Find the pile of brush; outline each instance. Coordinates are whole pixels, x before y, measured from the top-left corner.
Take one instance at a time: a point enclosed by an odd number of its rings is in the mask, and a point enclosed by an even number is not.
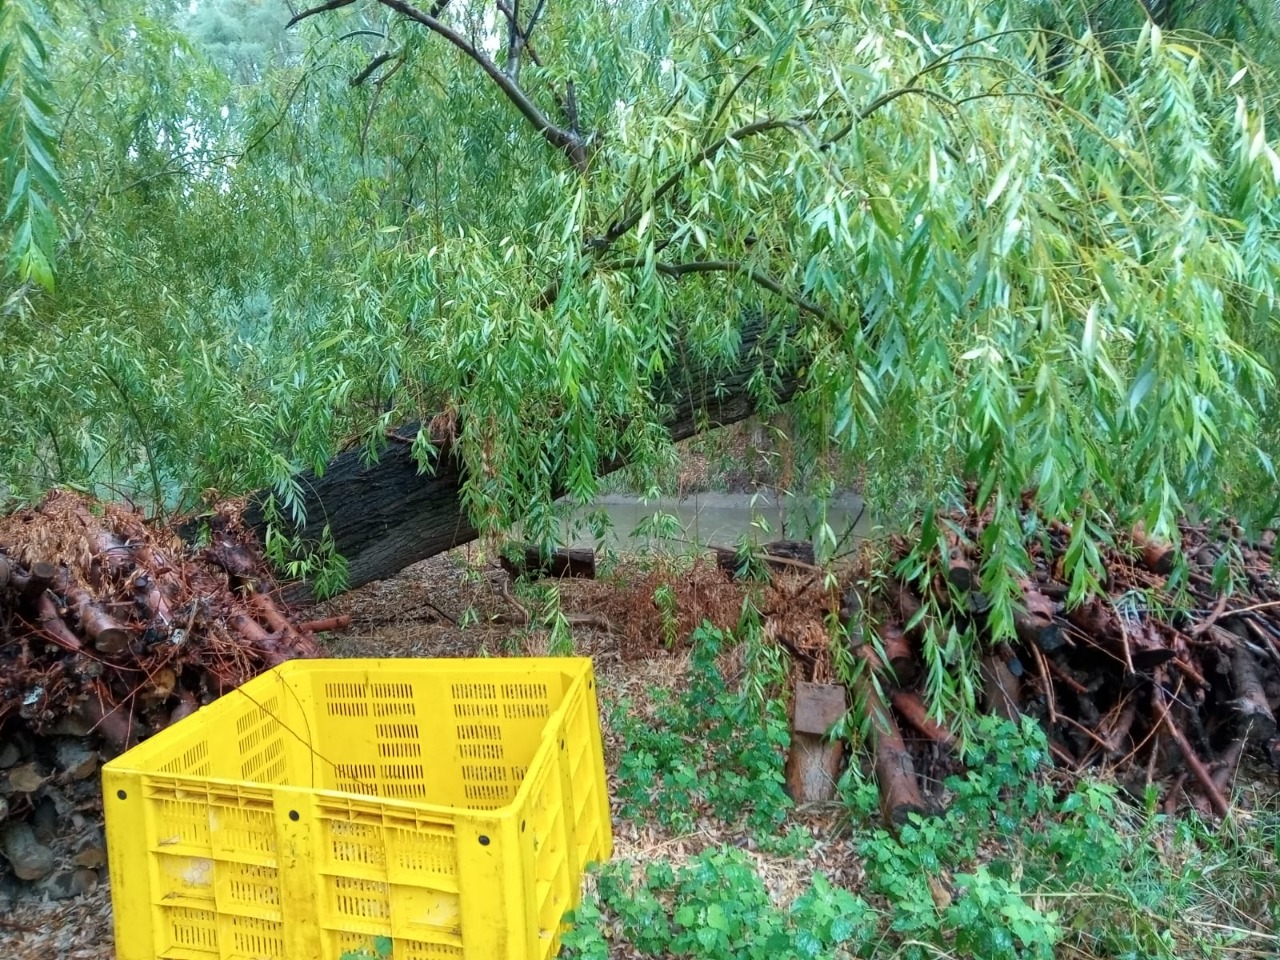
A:
[[[204,546],[190,547],[166,528],[148,523],[129,507],[96,502],[75,494],[55,491],[38,506],[0,518],[0,853],[20,880],[55,882],[52,894],[78,892],[93,879],[88,874],[101,866],[101,845],[95,834],[73,853],[74,882],[56,873],[53,853],[40,836],[61,821],[94,825],[99,763],[178,720],[259,673],[290,658],[318,656],[314,630],[335,625],[297,623],[271,595],[269,574],[251,539],[240,534],[232,515],[220,516],[207,528]]]
[[[1070,606],[1062,562],[1072,537],[1067,527],[1029,516],[1025,528],[1039,531],[1028,546],[1035,568],[1022,583],[1015,621],[1016,639],[983,647],[982,676],[987,710],[1011,718],[1030,714],[1044,725],[1055,762],[1072,770],[1106,767],[1139,792],[1155,783],[1167,811],[1188,803],[1203,812],[1226,816],[1232,779],[1247,755],[1268,760],[1280,770],[1280,746],[1276,718],[1280,705],[1280,584],[1273,567],[1274,533],[1248,544],[1235,524],[1181,528],[1185,571],[1176,571],[1174,547],[1135,531],[1130,541],[1104,551],[1105,580],[1099,595]],[[920,686],[924,672],[921,651],[927,632],[939,628],[930,612],[989,637],[988,604],[977,583],[986,517],[970,508],[940,519],[947,546],[944,570],[921,591],[893,581],[869,602],[877,644],[865,643],[858,650],[880,677],[884,697],[868,692],[872,735],[886,816],[900,823],[910,811],[936,807],[914,775],[921,762],[932,764],[955,749],[953,732],[927,715]],[[907,556],[909,543],[897,541],[896,557]],[[1173,577],[1185,588],[1174,597]]]

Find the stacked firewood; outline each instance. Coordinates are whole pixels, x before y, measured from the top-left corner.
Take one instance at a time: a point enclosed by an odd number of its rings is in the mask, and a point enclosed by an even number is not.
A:
[[[264,670],[293,657],[319,655],[312,624],[297,624],[269,592],[270,579],[251,539],[240,535],[231,515],[217,517],[204,531],[202,546],[194,548],[126,506],[100,504],[78,495],[56,491],[38,506],[0,518],[0,854],[18,878],[76,892],[91,882],[87,872],[101,866],[101,844],[91,835],[69,853],[74,881],[57,877],[53,853],[40,837],[49,820],[94,825],[99,763],[169,725]]]
[[[1072,606],[1063,566],[1071,531],[1059,523],[1046,523],[1028,545],[1035,569],[1021,584],[1013,639],[984,647],[981,671],[987,710],[1011,718],[1029,714],[1043,724],[1055,762],[1074,771],[1097,767],[1115,773],[1139,793],[1154,782],[1170,811],[1188,803],[1203,812],[1226,816],[1232,779],[1246,758],[1268,759],[1280,769],[1280,746],[1276,718],[1280,703],[1280,583],[1272,567],[1273,533],[1248,544],[1237,526],[1184,526],[1180,532],[1186,573],[1175,571],[1175,549],[1136,530],[1103,554],[1106,576],[1099,594]],[[866,643],[858,651],[879,678],[879,692],[864,688],[886,815],[900,823],[909,812],[936,809],[936,799],[922,792],[914,772],[955,749],[954,733],[928,716],[921,690],[922,644],[941,616],[990,638],[987,600],[976,582],[985,517],[971,509],[944,518],[948,546],[943,571],[921,591],[894,581],[867,602],[878,644]],[[899,539],[896,555],[905,556],[910,545]],[[1031,516],[1026,529],[1038,528]]]

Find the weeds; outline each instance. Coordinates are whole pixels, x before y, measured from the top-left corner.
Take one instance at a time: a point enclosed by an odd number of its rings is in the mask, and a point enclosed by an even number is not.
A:
[[[816,875],[812,888],[787,907],[774,904],[749,857],[739,849],[708,849],[677,868],[659,861],[638,872],[625,863],[608,864],[598,876],[598,893],[578,910],[575,927],[563,939],[567,956],[584,960],[608,960],[605,912],[611,917],[612,932],[637,948],[643,955],[710,958],[718,960],[776,960],[802,957],[806,960],[843,955],[863,944],[875,930],[875,912],[860,898]]]
[[[604,866],[564,940],[567,958],[605,960],[618,942],[630,945],[626,955],[724,960],[835,960],[853,957],[933,958],[974,956],[986,960],[1044,960],[1060,956],[1128,960],[1275,956],[1279,951],[1280,897],[1277,893],[1280,827],[1277,797],[1260,798],[1255,812],[1216,827],[1191,816],[1175,821],[1157,813],[1154,793],[1143,808],[1127,802],[1115,786],[1089,778],[1071,782],[1052,773],[1043,732],[1036,724],[980,718],[965,757],[966,773],[948,779],[946,815],[910,821],[896,836],[880,826],[875,785],[853,767],[840,786],[846,821],[869,878],[861,895],[834,886],[818,872],[804,893],[784,903],[769,897],[751,854],[731,844],[706,848],[685,862],[619,860]],[[772,843],[771,852],[802,857],[808,842],[786,850],[777,837],[793,810],[782,788],[782,758],[787,742],[784,711],[778,701],[731,689],[716,664],[729,639],[705,625],[695,632],[687,687],[681,692],[655,691],[653,712],[642,719],[624,702],[614,712],[614,728],[623,738],[616,796],[624,819],[656,821],[674,831],[689,832],[699,818],[710,817]],[[809,836],[795,827],[789,837]]]
[[[613,710],[612,725],[626,743],[619,763],[617,797],[621,817],[634,820],[655,819],[670,830],[687,831],[704,815],[729,824],[741,823],[750,831],[766,838],[774,834],[792,805],[783,788],[782,761],[789,742],[785,710],[780,702],[732,691],[716,662],[727,638],[722,632],[705,624],[690,637],[692,650],[686,689],[677,695],[661,687],[653,691],[653,714],[647,717],[636,714],[630,701],[620,701]]]

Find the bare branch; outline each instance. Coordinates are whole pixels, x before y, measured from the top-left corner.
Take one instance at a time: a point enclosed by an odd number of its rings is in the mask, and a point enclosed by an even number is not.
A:
[[[723,273],[746,276],[753,282],[787,301],[800,310],[826,322],[830,320],[828,312],[817,304],[789,291],[775,278],[740,261],[724,260],[699,260],[676,264],[655,263],[654,267],[659,273],[677,279],[691,274]],[[639,269],[647,264],[643,257],[625,260],[604,262],[600,266],[605,269],[618,270]]]
[[[539,66],[543,65],[542,61],[529,41],[527,33],[521,33],[521,43],[523,51],[527,51],[532,61]],[[516,14],[508,4],[503,0],[497,0],[498,9],[507,17],[510,23],[515,24],[515,20]],[[519,30],[518,24],[515,29]]]
[[[566,89],[567,93],[565,107],[566,117],[572,131],[576,134],[579,130],[579,126],[578,111],[574,81],[571,79],[566,82]]]
[[[349,86],[354,87],[361,85],[381,66],[395,57],[397,53],[386,52],[380,54],[373,58],[369,64],[356,75],[349,80]]]
[[[357,0],[326,0],[326,2],[295,15],[287,22],[286,28],[292,27],[297,23],[312,16],[331,11],[354,4]]]
[[[528,41],[537,25],[539,19],[545,8],[545,0],[538,0],[528,25],[524,32],[526,42]]]

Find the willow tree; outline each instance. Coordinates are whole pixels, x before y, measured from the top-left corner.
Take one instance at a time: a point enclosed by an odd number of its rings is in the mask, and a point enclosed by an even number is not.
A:
[[[1038,5],[1018,2],[615,2],[334,0],[292,17],[307,53],[281,56],[261,84],[195,83],[201,59],[118,13],[101,39],[64,19],[51,101],[73,124],[63,150],[66,237],[58,289],[30,297],[3,427],[10,446],[46,463],[35,483],[93,479],[96,455],[160,500],[165,489],[275,490],[280,507],[306,512],[312,530],[373,512],[377,487],[360,503],[324,503],[326,461],[355,440],[368,459],[420,465],[436,530],[400,530],[403,541],[433,537],[430,550],[522,520],[528,534],[551,536],[557,494],[589,502],[602,471],[627,462],[643,483],[672,453],[672,434],[788,401],[801,448],[820,465],[841,457],[865,471],[873,503],[938,502],[970,480],[993,517],[982,570],[997,626],[1008,625],[1013,580],[1028,563],[1017,509],[1024,490],[1076,532],[1068,574],[1078,596],[1100,575],[1092,544],[1120,522],[1167,534],[1183,510],[1232,507],[1269,520],[1277,431],[1264,411],[1275,390],[1280,160],[1263,115],[1277,88],[1236,46],[1167,32],[1144,18],[1133,34],[1047,26]],[[110,76],[76,100],[97,44],[126,42],[151,72],[148,86],[111,56]],[[137,311],[140,333],[121,332],[122,311]],[[144,133],[121,136],[119,124],[142,117]]]

